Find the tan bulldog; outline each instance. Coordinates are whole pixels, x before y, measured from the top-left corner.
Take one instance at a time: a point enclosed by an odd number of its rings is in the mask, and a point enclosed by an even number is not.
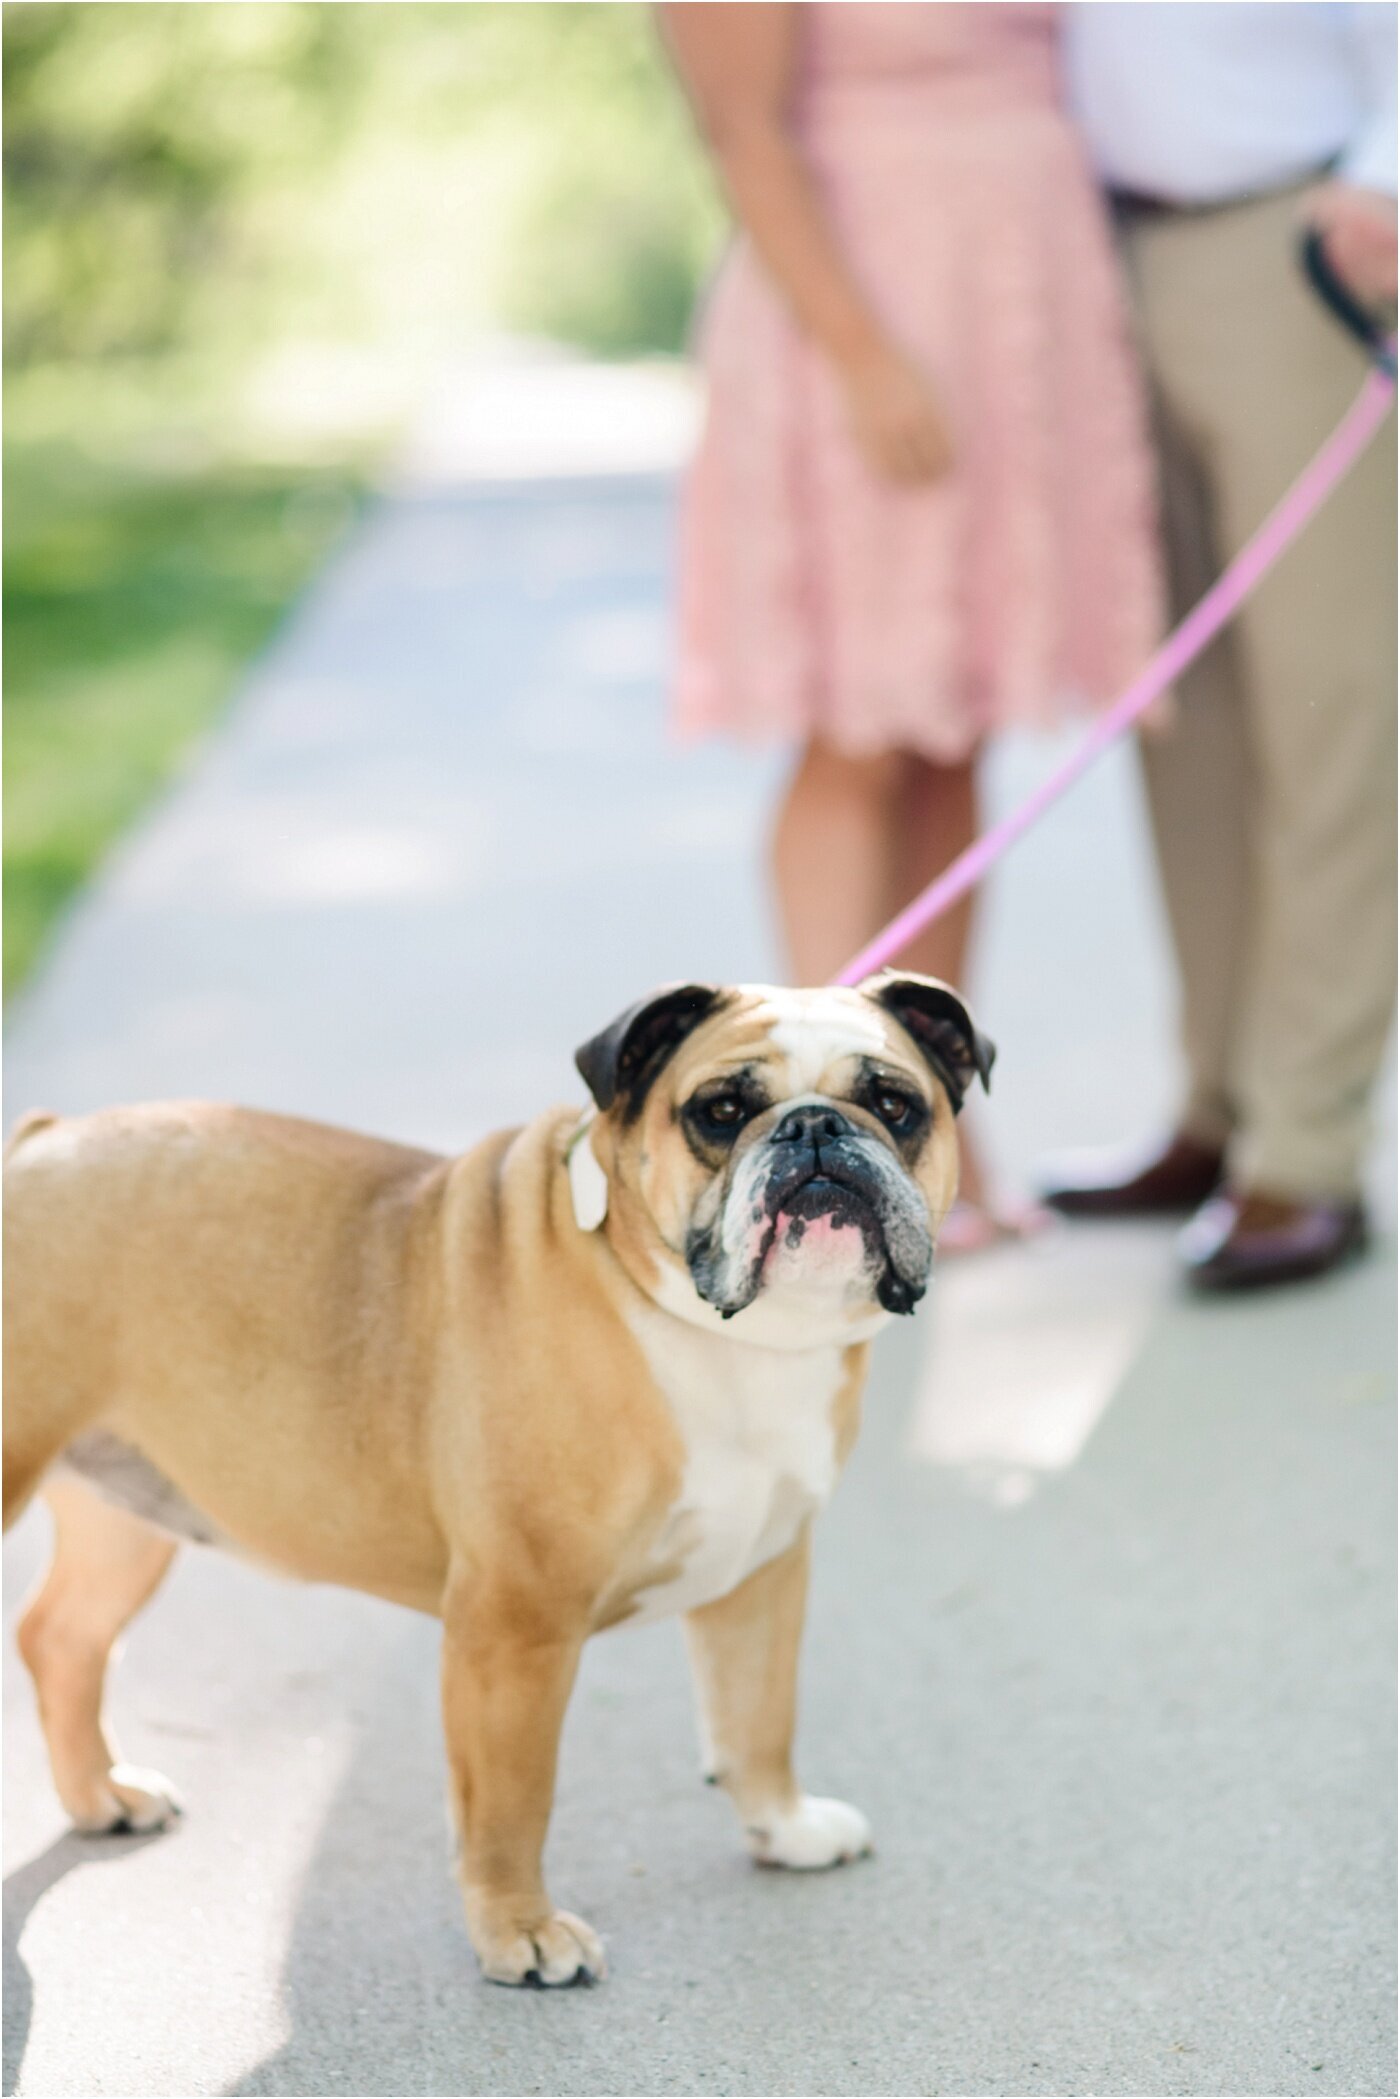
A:
[[[62,1804],[83,1831],[156,1828],[179,1811],[167,1780],[120,1764],[101,1719],[111,1645],[161,1581],[182,1537],[222,1545],[287,1574],[363,1589],[442,1618],[444,1727],[468,1931],[486,1976],[561,1985],[605,1973],[599,1936],[547,1895],[540,1872],[561,1727],[584,1640],[607,1627],[684,1613],[708,1772],[731,1793],[753,1855],[768,1864],[823,1868],[867,1851],[870,1830],[856,1808],[803,1794],[792,1773],[795,1685],[812,1516],[829,1495],[855,1436],[870,1336],[924,1295],[936,1234],[957,1186],[956,1111],[994,1055],[953,990],[929,978],[885,973],[852,991],[670,986],[633,1007],[577,1054],[594,1107],[556,1109],[453,1160],[298,1120],[217,1105],[159,1105],[21,1123],[7,1163],[5,1522],[43,1485],[56,1525],[53,1563],[19,1625]]]

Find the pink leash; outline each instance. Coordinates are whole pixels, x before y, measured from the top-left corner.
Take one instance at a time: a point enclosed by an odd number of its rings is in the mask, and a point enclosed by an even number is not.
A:
[[[841,970],[834,983],[849,986],[882,968],[931,923],[971,889],[1008,850],[1148,708],[1217,635],[1320,508],[1371,441],[1391,408],[1396,389],[1395,373],[1378,358],[1351,408],[1264,523],[1115,703],[1098,720],[1078,748],[1017,808],[968,848]]]

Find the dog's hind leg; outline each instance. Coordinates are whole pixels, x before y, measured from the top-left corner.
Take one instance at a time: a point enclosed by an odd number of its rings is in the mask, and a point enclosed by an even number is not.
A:
[[[75,1478],[60,1474],[46,1483],[43,1492],[55,1525],[53,1558],[42,1583],[24,1610],[18,1629],[18,1646],[34,1681],[56,1790],[78,1830],[93,1833],[159,1829],[181,1812],[177,1794],[160,1774],[121,1765],[102,1716],[106,1671],[116,1640],[160,1584],[177,1551],[177,1542],[143,1520],[101,1499]]]

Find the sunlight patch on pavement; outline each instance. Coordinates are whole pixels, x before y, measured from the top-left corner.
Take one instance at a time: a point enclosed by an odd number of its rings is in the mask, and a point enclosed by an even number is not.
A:
[[[279,909],[465,899],[477,893],[495,863],[498,828],[490,811],[470,792],[441,794],[436,808],[429,798],[433,782],[419,788],[416,806],[400,820],[332,821],[332,812],[307,801],[299,809],[278,795],[242,802],[226,821],[223,811],[201,823],[178,822],[147,838],[141,857],[117,871],[122,901],[144,908],[163,907],[198,890],[207,905]],[[395,799],[405,799],[401,782]]]
[[[677,360],[605,365],[539,351],[466,361],[448,373],[400,458],[391,485],[399,492],[416,492],[484,481],[676,472],[691,454],[701,419],[701,393],[691,368]]]
[[[342,903],[390,899],[443,897],[469,889],[483,856],[470,850],[470,842],[450,840],[387,826],[329,831],[299,840],[288,840],[248,871],[248,894],[280,902]]]
[[[932,1291],[932,1331],[921,1370],[911,1440],[916,1457],[959,1473],[970,1490],[1004,1507],[1024,1502],[1042,1479],[1074,1463],[1133,1365],[1172,1280],[1172,1233],[1157,1227],[1058,1226],[1032,1240],[938,1263]]]

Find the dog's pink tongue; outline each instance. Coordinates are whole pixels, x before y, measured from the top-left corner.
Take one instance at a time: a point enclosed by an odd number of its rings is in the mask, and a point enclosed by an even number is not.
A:
[[[786,1255],[820,1259],[846,1253],[853,1243],[863,1247],[862,1236],[858,1228],[825,1214],[814,1217],[796,1217],[782,1209],[775,1219],[776,1228],[770,1259]]]

